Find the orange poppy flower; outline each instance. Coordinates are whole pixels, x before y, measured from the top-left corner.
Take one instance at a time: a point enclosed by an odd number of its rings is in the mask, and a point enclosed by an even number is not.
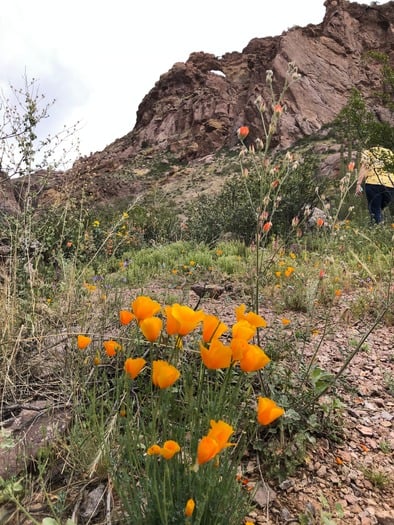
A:
[[[284,414],[284,409],[280,407],[272,400],[268,398],[259,397],[258,400],[257,418],[258,422],[262,425],[268,425]]]
[[[249,345],[248,344],[247,340],[240,337],[232,338],[232,339],[230,343],[230,347],[232,351],[232,355],[233,361],[239,361],[241,360],[244,353],[247,349]]]
[[[147,453],[149,455],[160,455],[161,453],[161,448],[159,445],[155,444],[148,448]]]
[[[244,140],[249,134],[249,127],[247,126],[241,126],[237,131],[238,138],[241,140]]]
[[[283,106],[281,104],[277,103],[278,104],[275,104],[273,108],[275,113],[281,114],[283,111]]]
[[[149,317],[144,319],[140,323],[140,328],[144,336],[148,341],[153,342],[157,340],[160,335],[163,323],[161,319],[156,317]]]
[[[136,358],[127,358],[124,364],[124,369],[127,375],[128,375],[133,379],[135,379],[139,374],[146,363],[146,361],[143,357],[140,357]]]
[[[232,352],[231,348],[225,345],[217,339],[213,339],[211,343],[209,349],[200,344],[201,357],[204,364],[208,369],[216,369],[227,368],[230,366],[232,358]]]
[[[267,222],[266,221],[262,227],[262,230],[264,233],[268,233],[272,227],[272,222],[270,221]]]
[[[119,319],[121,324],[124,325],[128,325],[135,317],[135,315],[131,312],[128,310],[121,310],[119,313]]]
[[[117,351],[121,349],[121,345],[115,341],[113,340],[107,340],[109,341],[104,341],[103,344],[105,351],[108,357],[112,357],[116,355]]]
[[[178,443],[177,442],[172,440],[167,440],[164,444],[161,450],[161,456],[168,460],[172,458],[176,453],[180,451],[180,447]]]
[[[324,225],[324,221],[320,216],[318,219],[317,217],[316,224],[319,229],[320,228]]]
[[[228,330],[228,326],[224,323],[219,320],[215,315],[205,314],[203,321],[203,329],[202,338],[205,343],[209,343],[213,339],[219,338],[222,334]]]
[[[132,303],[132,309],[135,316],[139,322],[149,317],[153,317],[157,313],[160,311],[161,307],[159,303],[146,296],[138,296]]]
[[[219,451],[219,446],[216,440],[205,435],[199,442],[197,452],[197,464],[201,465],[210,461],[216,456]]]
[[[167,317],[167,324],[166,329],[168,334],[172,335],[176,334],[182,336],[186,335],[193,331],[204,318],[205,315],[203,311],[196,311],[189,307],[175,303],[170,307],[166,307],[165,310]]]
[[[78,348],[82,350],[86,348],[91,343],[92,339],[91,337],[85,336],[80,334],[77,338],[77,344]]]
[[[184,513],[186,517],[191,517],[193,513],[195,508],[195,504],[194,500],[190,498],[187,502],[185,508]]]
[[[254,327],[258,328],[261,327],[266,327],[267,323],[265,319],[261,316],[251,311],[246,314],[246,304],[242,304],[235,309],[236,317],[237,321],[241,321],[244,320]]]
[[[235,338],[240,338],[248,341],[255,335],[256,331],[256,327],[251,324],[245,319],[241,319],[235,323],[232,327],[232,336],[235,340]]]
[[[180,372],[172,365],[165,361],[161,360],[157,360],[152,362],[152,380],[153,384],[161,389],[167,388],[175,383],[180,376]]]
[[[288,266],[284,272],[284,275],[288,278],[294,273],[295,269],[294,267],[290,266]]]
[[[270,361],[270,359],[265,353],[262,349],[255,345],[248,345],[248,347],[241,357],[240,362],[240,367],[242,371],[247,372],[253,372],[261,369],[265,367]]]
[[[236,445],[227,441],[234,432],[233,427],[227,423],[221,420],[217,421],[211,420],[210,423],[211,427],[207,435],[210,438],[214,439],[218,444],[219,452],[225,448]]]

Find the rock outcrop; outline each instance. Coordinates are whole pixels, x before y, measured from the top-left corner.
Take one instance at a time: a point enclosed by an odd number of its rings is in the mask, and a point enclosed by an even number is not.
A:
[[[285,148],[292,145],[301,138],[319,133],[324,125],[332,121],[347,102],[353,88],[357,89],[378,119],[393,124],[393,116],[382,103],[378,95],[382,88],[382,65],[369,55],[372,51],[388,58],[391,68],[394,62],[394,0],[381,5],[366,5],[344,0],[325,0],[326,12],[322,23],[292,28],[278,36],[252,39],[242,52],[230,52],[220,57],[202,52],[193,52],[185,63],[176,63],[168,72],[164,73],[139,105],[134,129],[100,151],[76,161],[72,169],[62,174],[48,174],[47,180],[36,192],[41,204],[62,200],[62,195],[66,188],[82,188],[88,201],[100,203],[137,195],[153,182],[141,175],[146,167],[135,169],[135,159],[139,156],[147,159],[163,153],[170,154],[178,165],[195,160],[204,159],[224,148],[231,148],[238,142],[236,132],[241,125],[248,125],[251,131],[247,140],[251,141],[263,136],[261,114],[255,100],[266,106],[268,119],[273,109],[269,86],[266,82],[267,71],[272,70],[273,90],[277,96],[283,87],[289,63],[295,63],[302,78],[290,86],[283,101],[285,109],[282,114],[272,144]],[[172,177],[170,164],[165,177]],[[15,193],[22,195],[21,187]]]
[[[370,51],[382,53],[389,57],[390,63],[394,63],[394,1],[381,5],[364,5],[344,0],[325,0],[326,14],[321,24],[293,28],[276,37],[253,38],[242,52],[227,53],[221,57],[201,52],[191,54],[186,63],[177,63],[163,75],[142,101],[138,109],[136,125],[132,131],[89,159],[89,164],[108,163],[108,158],[124,161],[142,151],[171,151],[176,157],[188,160],[210,154],[225,146],[230,147],[236,143],[236,129],[246,123],[251,129],[251,139],[262,135],[261,117],[255,103],[258,96],[270,107],[269,87],[265,82],[267,70],[273,70],[274,88],[278,94],[283,85],[289,61],[295,63],[302,78],[291,86],[286,95],[286,110],[282,117],[276,140],[279,145],[286,147],[303,137],[318,132],[324,124],[330,122],[347,102],[352,88],[358,89],[379,118],[390,120],[388,110],[381,106],[375,95],[381,88],[380,65],[367,57]]]

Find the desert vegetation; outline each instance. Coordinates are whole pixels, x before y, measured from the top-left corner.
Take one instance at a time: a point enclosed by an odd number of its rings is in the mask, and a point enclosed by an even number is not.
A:
[[[372,225],[363,200],[354,196],[360,149],[378,142],[392,149],[392,128],[375,120],[356,91],[323,140],[341,145],[340,174],[336,179],[322,178],[312,139],[286,151],[275,151],[271,142],[285,107],[288,86],[300,79],[295,65],[290,63],[283,91],[276,93],[271,71],[265,79],[273,94],[269,103],[256,100],[264,131],[258,143],[245,145],[249,130],[246,122],[239,130],[237,151],[228,152],[229,173],[220,192],[199,196],[181,209],[166,195],[154,190],[125,205],[86,207],[83,194],[66,194],[63,203],[37,210],[31,184],[36,168],[36,126],[46,113],[31,85],[18,92],[22,113],[14,112],[9,101],[3,101],[2,166],[10,175],[19,174],[21,214],[2,214],[0,221],[4,250],[0,267],[0,458],[5,462],[11,450],[19,450],[0,480],[0,523],[58,524],[187,523],[211,525],[256,523],[256,494],[264,484],[282,483],[304,463],[308,448],[323,436],[334,444],[344,439],[344,391],[350,388],[345,375],[354,358],[363,353],[368,360],[368,336],[381,326],[393,331],[393,257],[394,217],[388,209],[384,226]],[[358,339],[344,338],[335,369],[324,367],[325,342],[339,329],[345,332],[352,321],[363,326]],[[26,410],[36,413],[28,424],[39,429],[38,435],[27,434],[34,450],[20,446],[27,428],[13,432],[15,420]],[[320,517],[300,513],[298,523],[337,523],[329,502],[324,499]],[[382,491],[392,495],[392,473],[365,470],[365,475]],[[50,170],[50,153],[40,156],[41,167]],[[392,361],[386,376],[388,392],[393,385]]]

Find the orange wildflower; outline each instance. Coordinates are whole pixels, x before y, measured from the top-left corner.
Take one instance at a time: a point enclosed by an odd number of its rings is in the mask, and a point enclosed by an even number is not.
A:
[[[245,320],[251,325],[257,328],[262,327],[266,327],[267,323],[265,319],[261,316],[253,312],[245,313],[246,309],[246,304],[242,304],[235,309],[236,317],[237,321]]]
[[[347,169],[349,172],[353,172],[355,168],[355,163],[354,161],[350,161],[348,164]]]
[[[147,453],[149,455],[160,455],[161,453],[161,448],[159,445],[155,444],[148,448]]]
[[[146,360],[141,357],[137,357],[139,358],[127,358],[124,364],[124,369],[127,375],[134,379],[138,376],[142,369],[145,365],[146,364]]]
[[[127,310],[121,310],[119,313],[119,320],[122,325],[128,325],[135,317],[135,316],[131,311]]]
[[[197,464],[201,465],[210,461],[216,456],[219,451],[219,447],[217,441],[205,435],[199,442],[197,452]]]
[[[200,465],[210,461],[212,459],[223,449],[231,446],[235,446],[235,443],[228,442],[228,440],[235,430],[228,424],[221,420],[217,422],[211,419],[210,424],[211,427],[207,435],[202,438],[198,444],[197,457],[197,464]]]
[[[282,318],[281,321],[282,325],[284,326],[288,326],[291,322],[290,320],[286,318]]]
[[[268,233],[272,227],[272,222],[270,221],[267,222],[266,221],[262,227],[262,230],[264,233]]]
[[[294,272],[295,270],[295,268],[291,266],[288,266],[284,272],[285,277],[289,278]]]
[[[219,320],[215,315],[205,314],[203,321],[203,329],[202,338],[205,343],[209,343],[213,339],[218,339],[222,334],[228,330],[228,326],[224,323]]]
[[[280,407],[272,400],[268,398],[264,398],[260,396],[258,399],[257,420],[262,425],[268,425],[284,414],[284,409]]]
[[[158,446],[160,445],[155,444],[149,447],[147,451],[147,455],[158,455],[162,456],[166,460],[172,459],[175,454],[179,452],[181,448],[177,442],[172,440],[169,440],[164,443],[163,447]]]
[[[143,319],[140,323],[140,328],[144,336],[148,341],[153,343],[157,340],[160,335],[162,328],[163,323],[161,319],[157,317],[150,317]]]
[[[283,111],[283,106],[281,104],[277,103],[278,104],[275,104],[273,108],[275,113],[281,114]]]
[[[244,339],[244,340],[248,341],[255,335],[256,331],[256,327],[248,322],[247,320],[241,319],[232,326],[232,335],[233,339],[238,338]]]
[[[191,497],[189,500],[188,498],[187,504],[186,502],[184,513],[186,517],[191,517],[194,511],[195,507],[195,503],[193,499]]]
[[[243,140],[249,135],[249,127],[247,126],[241,126],[237,131],[238,138],[242,141]]]
[[[334,293],[335,293],[335,297],[340,297],[342,294],[342,290],[338,289],[336,289]]]
[[[213,439],[218,443],[219,451],[230,446],[235,446],[235,444],[228,442],[229,438],[234,432],[233,427],[227,423],[221,420],[217,421],[211,420],[210,425],[211,427],[207,435],[209,437]]]
[[[149,317],[153,317],[154,315],[160,311],[161,307],[159,303],[146,296],[138,296],[132,303],[132,309],[135,316],[139,322]]]
[[[167,334],[172,335],[177,334],[181,336],[185,336],[194,330],[201,321],[203,321],[205,315],[203,311],[196,311],[189,307],[175,303],[170,307],[166,307],[165,310],[167,317]]]
[[[163,389],[173,385],[177,380],[180,376],[180,372],[172,365],[165,361],[161,360],[157,360],[152,362],[152,380],[153,384],[161,389]]]
[[[232,338],[232,339],[230,343],[230,347],[232,351],[232,355],[233,361],[240,361],[242,358],[244,353],[247,349],[249,345],[248,344],[247,340],[244,339],[240,337]]]
[[[113,340],[107,340],[109,341],[104,341],[103,344],[105,351],[108,357],[112,357],[116,355],[117,351],[121,349],[121,345],[115,341]]]
[[[164,443],[162,448],[161,451],[161,456],[165,459],[167,460],[172,459],[173,456],[180,451],[180,447],[178,443],[177,442],[172,440],[169,440]]]
[[[324,221],[320,216],[318,219],[317,217],[316,224],[319,229],[320,228],[324,225]]]
[[[232,357],[232,352],[231,348],[225,345],[217,339],[213,339],[211,343],[209,349],[200,344],[201,357],[204,364],[208,369],[216,369],[227,368],[230,366]]]
[[[264,351],[256,345],[248,345],[248,347],[241,357],[240,362],[240,367],[242,371],[247,372],[253,372],[259,370],[263,368],[270,362],[270,358],[266,355]]]
[[[77,344],[78,348],[82,350],[86,348],[91,343],[92,339],[91,337],[82,335],[80,333],[77,338]]]

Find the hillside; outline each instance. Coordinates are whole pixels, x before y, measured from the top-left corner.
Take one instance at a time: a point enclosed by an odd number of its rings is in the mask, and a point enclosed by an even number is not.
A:
[[[283,85],[288,64],[294,62],[302,79],[290,86],[283,101],[284,110],[273,138],[273,147],[287,148],[308,137],[324,137],[323,126],[332,121],[348,100],[353,87],[359,91],[378,120],[393,124],[393,116],[378,96],[382,88],[381,64],[369,57],[369,52],[380,53],[388,57],[389,65],[394,63],[394,4],[392,0],[383,5],[365,5],[344,0],[326,0],[326,15],[320,24],[292,28],[278,36],[252,39],[242,52],[230,52],[220,57],[202,52],[193,52],[185,63],[177,63],[162,76],[140,104],[134,129],[108,146],[104,150],[78,160],[67,173],[49,174],[41,171],[33,182],[37,195],[37,205],[55,204],[64,201],[64,194],[77,194],[83,191],[89,202],[106,204],[135,197],[156,183],[162,188],[187,186],[191,174],[194,186],[199,165],[209,165],[216,155],[231,150],[237,143],[236,129],[246,123],[251,131],[246,144],[251,144],[263,135],[261,116],[256,105],[256,100],[266,108],[268,120],[272,113],[270,87],[266,82],[266,72],[271,69],[273,76],[272,90],[278,97]],[[4,209],[16,209],[18,205],[6,189]],[[21,193],[19,180],[18,188],[10,193]]]

